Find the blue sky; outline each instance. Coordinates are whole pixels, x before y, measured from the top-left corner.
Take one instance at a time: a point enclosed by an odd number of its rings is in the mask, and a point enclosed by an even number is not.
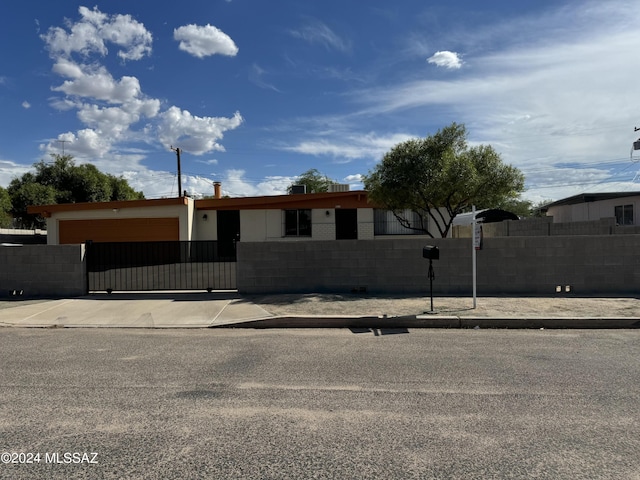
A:
[[[635,180],[640,164],[632,162],[631,145],[640,135],[632,130],[640,124],[638,109],[640,30],[637,17],[640,1],[468,1],[428,2],[413,0],[357,2],[353,1],[169,0],[106,1],[94,3],[4,0],[0,5],[3,27],[0,31],[0,187],[27,171],[33,163],[65,150],[80,162],[92,162],[104,171],[123,176],[150,198],[177,195],[176,158],[170,146],[182,148],[183,188],[193,194],[212,194],[212,181],[222,181],[224,193],[233,196],[281,194],[299,173],[314,168],[353,189],[362,188],[361,179],[392,146],[407,139],[431,134],[454,121],[466,124],[471,144],[490,144],[527,177],[525,198],[535,201],[560,198],[586,191],[640,190]]]

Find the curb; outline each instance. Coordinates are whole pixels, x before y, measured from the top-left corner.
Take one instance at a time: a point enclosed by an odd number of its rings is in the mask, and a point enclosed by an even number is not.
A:
[[[220,325],[212,325],[208,328],[238,328],[257,329],[280,328],[453,328],[472,329],[476,328],[493,329],[640,329],[640,318],[636,317],[506,317],[499,318],[487,317],[468,317],[420,315],[391,317],[367,316],[362,317],[352,316],[283,316],[258,319]]]

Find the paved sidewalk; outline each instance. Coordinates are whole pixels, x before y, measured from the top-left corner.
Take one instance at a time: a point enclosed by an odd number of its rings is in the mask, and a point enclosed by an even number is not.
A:
[[[95,294],[73,299],[43,300],[14,300],[0,301],[0,327],[78,327],[191,328],[224,327],[261,328],[314,327],[421,328],[429,327],[478,328],[640,328],[640,299],[633,297],[608,298],[564,296],[542,297],[478,297],[475,310],[471,297],[434,297],[434,313],[430,312],[429,297],[415,295],[407,296],[334,295],[328,294],[243,296],[233,292],[167,292],[163,293],[133,293]]]
[[[0,326],[31,327],[72,327],[167,328],[202,328],[214,326],[220,326],[269,317],[269,313],[259,306],[245,301],[236,293],[206,293],[174,293],[98,294],[69,299],[30,301],[8,301],[0,302]]]

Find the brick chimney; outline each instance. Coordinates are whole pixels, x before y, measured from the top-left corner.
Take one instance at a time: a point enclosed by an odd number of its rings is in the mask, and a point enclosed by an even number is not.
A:
[[[221,183],[222,182],[214,182],[214,198],[216,199],[220,199],[222,198]]]

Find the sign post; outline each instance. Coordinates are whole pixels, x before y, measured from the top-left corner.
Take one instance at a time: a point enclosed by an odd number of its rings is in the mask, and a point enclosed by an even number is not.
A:
[[[430,311],[424,313],[433,314],[438,313],[434,310],[433,303],[433,281],[435,278],[432,261],[439,259],[439,248],[436,246],[432,246],[428,245],[423,248],[423,258],[428,259],[429,263],[428,276],[430,284]]]
[[[476,209],[474,204],[472,207],[472,280],[473,302],[473,309],[477,309],[477,264],[476,253],[480,246],[480,239],[477,230],[476,213]]]

